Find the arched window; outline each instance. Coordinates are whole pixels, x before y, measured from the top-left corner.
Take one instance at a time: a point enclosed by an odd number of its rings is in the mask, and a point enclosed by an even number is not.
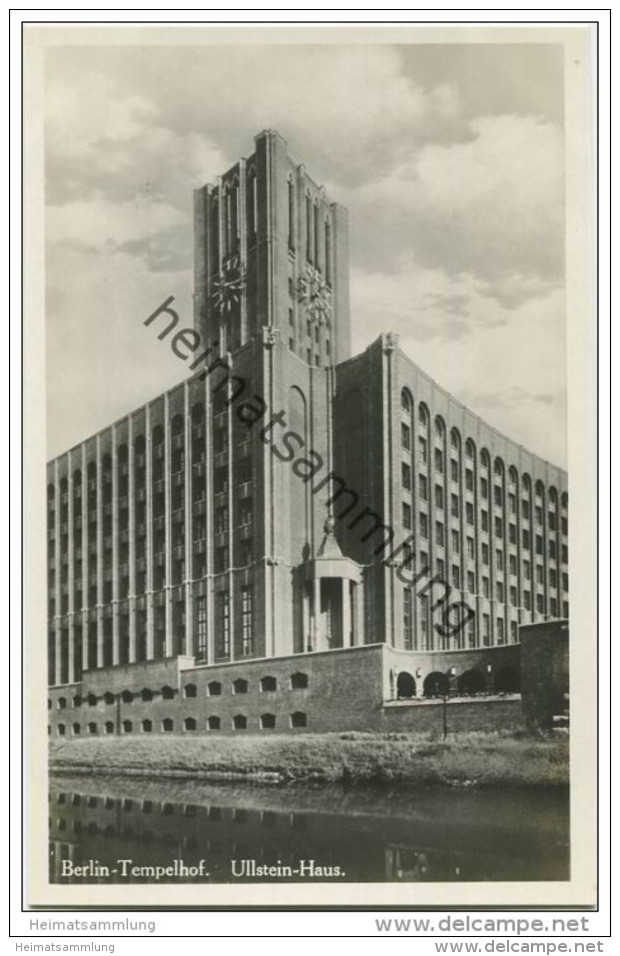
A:
[[[410,391],[406,388],[401,389],[401,406],[402,410],[410,414],[411,414],[413,407],[413,400]]]
[[[289,175],[287,187],[288,203],[288,247],[290,251],[294,252],[295,248],[295,190],[292,175]]]
[[[216,681],[213,681],[207,684],[207,695],[211,697],[216,696],[220,696],[222,692],[222,686],[220,682]]]
[[[475,444],[472,439],[468,438],[465,444],[465,453],[467,458],[471,460],[475,460]]]
[[[58,709],[66,709],[67,707],[67,699],[64,697],[59,697],[57,703]]]
[[[115,700],[114,694],[110,693],[112,692],[107,692],[106,694],[105,692],[103,699],[105,704],[109,706],[114,704]]]
[[[233,718],[233,730],[243,730],[247,729],[247,717],[242,714],[236,714]]]
[[[95,722],[89,722],[88,725],[88,733],[91,735],[96,735],[98,730],[97,725]]]
[[[408,699],[416,696],[416,685],[415,680],[409,672],[401,671],[398,675],[396,685],[397,698],[402,699]]]
[[[429,415],[427,407],[423,402],[418,405],[418,417],[419,423],[422,427],[427,428],[429,420]]]
[[[78,723],[74,723],[73,726],[73,734],[76,736],[80,735],[81,731],[81,725]]]
[[[316,268],[320,269],[320,252],[319,248],[320,238],[319,215],[319,208],[318,201],[315,199],[313,207],[313,247],[314,263]]]
[[[298,672],[291,675],[291,689],[304,689],[308,687],[308,676],[304,673]]]
[[[290,724],[291,728],[303,728],[307,726],[307,715],[303,712],[297,711],[292,713],[290,717]]]
[[[327,284],[331,284],[332,274],[331,262],[332,256],[331,225],[329,219],[325,219],[324,235],[325,249],[325,275]]]
[[[64,723],[59,723],[57,727],[57,731],[59,736],[65,736],[66,732],[66,727]]]
[[[254,169],[250,169],[248,176],[247,218],[248,222],[248,230],[250,242],[255,240],[257,229],[257,188],[256,173]]]
[[[234,681],[232,686],[233,688],[233,693],[237,695],[240,694],[246,694],[248,691],[248,681],[240,678]]]
[[[174,689],[167,684],[161,689],[161,695],[164,700],[172,700],[174,696]]]
[[[147,688],[143,688],[140,694],[141,698],[143,702],[149,702],[153,700],[153,692]]]
[[[173,731],[174,727],[174,721],[170,718],[165,718],[162,722],[162,730],[167,733]]]
[[[133,700],[133,694],[132,692],[128,690],[124,690],[121,695],[121,700],[125,703],[131,703]]]
[[[197,698],[197,686],[192,683],[184,685],[183,692],[185,698]]]
[[[261,714],[260,721],[260,725],[261,729],[274,729],[276,725],[276,718],[274,714],[269,713]]]
[[[114,723],[111,721],[107,721],[104,726],[104,730],[105,734],[109,735],[114,733]]]
[[[509,471],[509,482],[511,486],[516,487],[518,484],[518,472],[514,466],[510,466]]]
[[[142,732],[147,733],[151,733],[152,731],[152,721],[149,719],[144,719],[142,722]]]
[[[261,692],[275,692],[277,689],[277,681],[275,677],[271,676],[266,676],[260,679],[260,688]]]
[[[305,199],[305,214],[306,236],[306,259],[308,262],[312,262],[312,203],[310,193],[307,191]]]
[[[443,441],[445,434],[445,424],[441,416],[436,416],[435,421],[435,435],[437,439]]]
[[[131,720],[125,719],[127,720],[123,720],[122,725],[123,733],[127,734],[132,733],[133,729],[133,725]]]
[[[94,694],[90,693],[87,697],[87,702],[88,706],[93,707],[97,705],[97,698]]]
[[[184,718],[184,731],[196,731],[196,722],[195,718],[191,717]]]
[[[210,716],[207,720],[207,729],[211,731],[220,730],[221,724],[220,717],[216,716]]]

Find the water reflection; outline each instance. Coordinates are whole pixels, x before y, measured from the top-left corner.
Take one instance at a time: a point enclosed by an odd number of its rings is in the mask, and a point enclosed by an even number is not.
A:
[[[549,791],[541,793],[492,791],[476,792],[439,789],[316,787],[257,787],[170,781],[162,782],[110,776],[100,778],[59,776],[49,781],[50,881],[74,883],[154,882],[151,867],[174,867],[160,882],[287,882],[337,880],[356,882],[404,881],[416,882],[569,880],[569,819],[568,794]],[[209,876],[197,872],[201,859]],[[231,861],[236,860],[235,872],[244,875],[234,878]]]

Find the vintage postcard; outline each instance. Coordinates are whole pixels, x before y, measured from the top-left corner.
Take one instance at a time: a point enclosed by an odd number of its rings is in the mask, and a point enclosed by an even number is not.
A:
[[[596,706],[595,185],[596,35],[590,26],[251,26],[85,24],[24,26],[26,282],[25,314],[26,560],[26,903],[62,908],[159,906],[592,907],[596,904]]]

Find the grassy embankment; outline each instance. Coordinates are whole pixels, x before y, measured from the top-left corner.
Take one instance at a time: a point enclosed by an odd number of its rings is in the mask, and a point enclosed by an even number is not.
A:
[[[296,782],[389,782],[422,785],[448,784],[454,786],[555,786],[568,784],[568,736],[533,737],[503,733],[462,733],[445,741],[429,740],[428,735],[408,734],[333,733],[335,734],[231,738],[223,736],[194,737],[106,738],[54,741],[50,743],[50,767],[54,772],[77,774],[118,774],[211,780],[242,780],[277,783]]]

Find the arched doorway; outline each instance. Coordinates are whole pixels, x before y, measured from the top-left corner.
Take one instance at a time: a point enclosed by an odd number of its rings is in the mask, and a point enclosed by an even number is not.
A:
[[[442,697],[448,695],[449,687],[449,682],[447,676],[440,672],[433,672],[425,678],[423,687],[424,697]]]
[[[416,685],[415,680],[410,673],[403,671],[398,674],[397,681],[397,698],[401,699],[406,698],[408,699],[416,696]]]
[[[516,667],[506,667],[497,672],[494,683],[494,688],[497,693],[518,693],[520,690],[520,675]]]
[[[472,696],[484,693],[486,689],[486,684],[484,675],[479,670],[471,669],[461,674],[458,680],[458,693],[467,696]]]

